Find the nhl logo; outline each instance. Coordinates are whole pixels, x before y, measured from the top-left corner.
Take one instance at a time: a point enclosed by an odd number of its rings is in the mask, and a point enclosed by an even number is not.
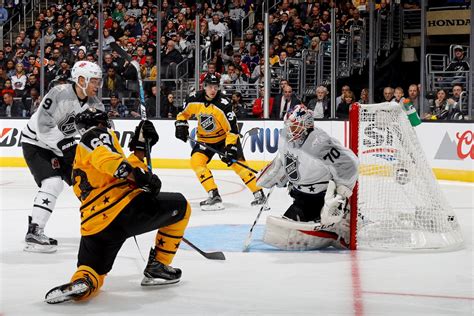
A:
[[[214,118],[212,115],[202,114],[200,116],[200,124],[203,130],[204,130],[207,132],[211,132],[215,130],[216,126],[214,119]]]
[[[58,123],[58,127],[59,129],[64,135],[69,136],[74,135],[76,131],[75,122],[75,115],[71,113],[65,119]]]
[[[298,165],[299,163],[297,157],[289,152],[285,154],[285,170],[288,177],[290,181],[295,181],[299,180]]]

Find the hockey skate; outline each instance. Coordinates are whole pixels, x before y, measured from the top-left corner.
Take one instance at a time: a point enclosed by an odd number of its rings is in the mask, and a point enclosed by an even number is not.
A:
[[[93,289],[92,282],[87,275],[85,278],[82,278],[70,283],[64,284],[56,287],[50,290],[45,296],[45,302],[49,304],[56,304],[80,298]]]
[[[173,284],[179,282],[182,274],[181,270],[164,264],[156,260],[156,249],[152,248],[150,251],[148,262],[146,267],[144,271],[144,277],[141,283],[142,286],[158,286],[162,285]]]
[[[200,204],[201,210],[206,211],[212,211],[223,210],[224,208],[221,197],[220,196],[217,189],[213,189],[215,190],[211,190],[208,192],[209,196],[205,201],[200,202]]]
[[[259,190],[253,193],[255,198],[254,199],[251,203],[251,206],[259,206],[264,205],[266,201],[266,197],[263,191],[264,190]],[[268,211],[270,209],[269,207],[265,205],[264,211]]]
[[[57,240],[47,237],[44,233],[44,229],[39,227],[37,223],[32,223],[32,218],[30,215],[28,218],[29,223],[28,226],[28,231],[25,237],[26,247],[25,245],[24,251],[30,252],[49,253],[54,253],[57,249]]]

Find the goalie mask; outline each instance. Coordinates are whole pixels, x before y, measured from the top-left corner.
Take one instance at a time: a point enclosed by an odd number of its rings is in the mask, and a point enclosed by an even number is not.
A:
[[[288,142],[293,142],[299,145],[303,144],[307,137],[309,133],[313,130],[314,126],[314,122],[313,113],[311,110],[307,109],[305,105],[301,104],[294,107],[293,111],[289,112],[285,115],[284,121],[287,137]]]
[[[83,112],[76,115],[75,118],[75,124],[76,128],[82,136],[86,131],[92,127],[97,127],[101,123],[104,127],[111,128],[111,124],[109,119],[107,113],[104,112],[95,108],[89,108]]]

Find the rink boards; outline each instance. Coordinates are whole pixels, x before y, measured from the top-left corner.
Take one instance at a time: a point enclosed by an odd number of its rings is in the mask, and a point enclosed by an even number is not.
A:
[[[425,122],[416,128],[418,137],[429,162],[435,174],[438,179],[474,182],[474,131],[472,123],[453,123]],[[269,161],[273,159],[278,149],[279,130],[283,125],[281,121],[248,120],[239,122],[242,138],[245,156],[253,168],[260,169]],[[190,168],[189,158],[192,146],[174,138],[174,120],[153,120],[160,137],[158,144],[154,146],[151,154],[153,161],[153,166],[157,168]],[[21,167],[26,166],[22,153],[20,142],[21,131],[25,126],[28,120],[20,119],[1,119],[0,124],[0,167]],[[321,128],[347,146],[349,142],[349,134],[348,122],[327,120],[314,122]],[[137,124],[137,120],[115,120],[114,124],[121,143],[125,148]],[[223,169],[227,167],[215,156],[211,164],[211,168]],[[377,141],[384,143],[384,131],[377,131]],[[195,135],[196,121],[192,120],[190,124],[191,136]],[[251,130],[255,132],[250,135],[246,132]]]

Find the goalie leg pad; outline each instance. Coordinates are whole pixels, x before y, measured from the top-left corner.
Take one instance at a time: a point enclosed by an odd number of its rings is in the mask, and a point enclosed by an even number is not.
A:
[[[273,216],[268,216],[266,223],[263,241],[268,244],[284,250],[297,250],[301,251],[321,249],[326,248],[332,245],[333,241],[338,239],[338,235],[334,232],[329,230],[329,227],[322,226],[319,222],[298,222],[285,218]]]

